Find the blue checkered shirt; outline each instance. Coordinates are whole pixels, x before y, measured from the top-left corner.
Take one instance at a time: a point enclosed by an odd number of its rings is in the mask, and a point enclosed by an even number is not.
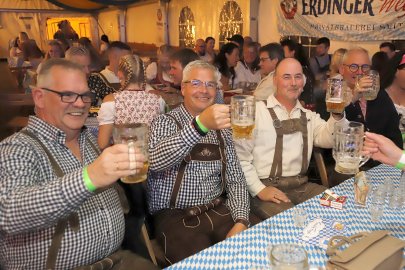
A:
[[[180,164],[183,159],[197,143],[204,143],[219,144],[215,131],[211,131],[205,136],[201,136],[191,124],[193,118],[187,111],[183,105],[167,113],[173,116],[179,121],[183,128],[179,130],[173,119],[166,115],[161,115],[152,122],[149,145],[150,157],[150,170],[148,178],[148,197],[150,212],[154,213],[159,210],[169,208],[169,202]],[[221,195],[221,161],[191,161],[187,165],[176,202],[175,208],[183,209],[189,207],[208,203]],[[226,204],[230,210],[234,220],[239,219],[249,220],[248,216],[250,208],[246,181],[236,154],[230,130],[220,130],[225,142],[225,150],[227,162],[225,190],[227,194]]]
[[[79,161],[65,145],[66,136],[62,131],[50,125],[36,117],[30,117],[27,129],[37,135],[54,157],[65,174],[61,179],[56,176],[45,152],[36,141],[24,134],[18,132],[0,143],[0,269],[45,269],[45,265],[48,251],[57,221],[68,216],[71,212],[77,212],[79,217],[79,232],[73,232],[69,226],[66,228],[56,262],[56,269],[69,269],[79,266],[93,263],[111,254],[120,247],[124,234],[124,219],[118,195],[115,189],[111,188],[96,195],[88,191],[84,185],[82,175],[82,170],[84,166],[94,161],[98,154],[88,143],[87,136],[97,146],[96,140],[86,128],[80,134],[79,140],[82,162]]]

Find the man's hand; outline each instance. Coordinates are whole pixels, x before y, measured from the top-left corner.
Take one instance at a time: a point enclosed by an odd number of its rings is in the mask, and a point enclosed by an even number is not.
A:
[[[130,154],[129,149],[128,145],[124,144],[118,144],[110,147],[106,148],[98,158],[92,163],[88,167],[88,174],[94,186],[97,188],[105,187],[110,185],[120,178],[137,173],[139,169],[143,167],[143,163],[145,158],[136,147],[135,152]],[[132,156],[130,162],[130,155]]]
[[[356,81],[356,82],[353,93],[352,101],[353,103],[357,101],[360,97],[360,96],[363,92],[368,91],[368,88],[372,87],[373,83],[373,78],[369,76],[364,76],[357,80]]]
[[[248,228],[243,224],[241,223],[235,223],[235,224],[227,234],[226,237],[227,238],[231,237],[241,232],[246,229]]]
[[[402,154],[402,150],[395,145],[391,140],[381,135],[369,132],[366,132],[365,135],[366,137],[363,149],[363,155],[371,155],[372,159],[376,160],[388,165],[395,166],[400,159]]]
[[[280,190],[274,187],[270,186],[268,186],[261,190],[257,195],[258,198],[263,201],[269,201],[274,202],[278,204],[282,202],[290,202],[289,198],[287,197],[285,193],[284,193]]]
[[[205,109],[200,115],[199,118],[200,122],[207,128],[211,130],[217,130],[229,128],[231,127],[230,116],[230,109],[228,105],[218,104],[214,104]]]

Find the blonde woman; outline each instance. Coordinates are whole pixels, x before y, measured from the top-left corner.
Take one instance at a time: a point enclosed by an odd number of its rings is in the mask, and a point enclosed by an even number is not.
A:
[[[334,78],[335,76],[339,74],[339,67],[342,65],[343,61],[343,57],[347,51],[348,50],[344,48],[340,48],[334,52],[331,58],[330,69],[330,78]]]
[[[166,104],[160,96],[146,92],[144,80],[145,78],[142,60],[138,56],[132,55],[127,55],[120,58],[118,70],[118,76],[120,80],[121,87],[118,92],[107,95],[104,99],[98,114],[99,128],[98,142],[101,150],[109,146],[114,124],[143,123],[150,124],[153,119],[159,114],[164,113]]]

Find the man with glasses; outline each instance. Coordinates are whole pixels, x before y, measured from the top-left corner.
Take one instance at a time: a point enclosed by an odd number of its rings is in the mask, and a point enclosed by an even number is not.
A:
[[[167,262],[172,264],[220,241],[236,234],[246,229],[249,224],[249,200],[246,186],[246,182],[235,151],[230,130],[230,113],[228,105],[214,104],[219,73],[215,67],[204,61],[198,60],[190,63],[183,69],[183,80],[181,84],[181,90],[184,97],[184,103],[167,114],[158,117],[151,123],[150,142],[150,170],[147,186],[149,209],[154,217],[157,239],[164,248]]]
[[[129,150],[127,145],[121,144],[106,148],[101,155],[96,140],[87,129],[83,127],[93,96],[88,88],[86,76],[81,66],[64,59],[50,59],[44,63],[38,76],[37,85],[32,91],[36,115],[30,117],[28,126],[0,143],[0,269],[71,269],[82,266],[114,262],[122,267],[113,269],[129,269],[136,266],[142,269],[146,267],[154,267],[152,263],[129,252],[119,251],[124,234],[124,218],[118,190],[114,184],[120,178],[134,173],[143,166],[143,156],[139,154],[128,154]]]
[[[260,48],[259,55],[259,60],[260,60],[259,64],[262,76],[262,78],[254,92],[254,97],[255,95],[256,100],[266,100],[269,96],[275,92],[275,89],[273,81],[273,77],[275,68],[278,62],[284,59],[284,53],[283,49],[280,44],[276,43],[270,43]]]
[[[376,99],[372,100],[365,100],[362,94],[368,87],[372,86],[373,80],[366,76],[359,80],[357,87],[356,84],[356,77],[360,75],[365,74],[371,69],[371,64],[368,51],[360,47],[356,47],[347,51],[343,58],[343,63],[339,70],[340,73],[343,77],[352,92],[352,96],[350,104],[345,108],[346,118],[350,121],[355,121],[363,123],[366,130],[383,135],[394,141],[396,145],[402,148],[402,139],[399,127],[399,117],[392,101],[385,90],[386,89],[381,89],[378,94]],[[378,164],[369,162],[367,166],[374,166]]]

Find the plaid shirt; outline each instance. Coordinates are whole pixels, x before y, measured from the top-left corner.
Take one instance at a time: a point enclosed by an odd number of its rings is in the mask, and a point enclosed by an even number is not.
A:
[[[96,140],[87,129],[83,129],[79,137],[80,150],[83,162],[79,161],[65,145],[66,136],[62,131],[50,125],[36,117],[30,117],[27,129],[37,135],[54,157],[65,174],[61,179],[57,177],[46,154],[38,143],[23,133],[17,133],[4,140],[0,144],[0,269],[45,269],[47,255],[57,221],[68,216],[71,212],[77,212],[79,216],[79,232],[73,232],[69,226],[66,228],[56,262],[56,269],[69,269],[79,266],[93,263],[109,255],[119,248],[124,235],[124,219],[117,191],[111,188],[96,195],[88,191],[84,185],[82,175],[82,170],[84,166],[94,161],[98,154],[88,143],[87,136],[97,146]]]
[[[169,208],[169,202],[174,184],[180,164],[183,159],[197,143],[204,143],[219,144],[215,131],[211,131],[204,137],[200,135],[194,128],[191,123],[193,118],[187,111],[183,104],[169,113],[179,121],[183,127],[180,131],[173,119],[166,115],[161,115],[152,122],[149,146],[150,154],[150,170],[148,178],[148,197],[150,212],[153,213],[159,210]],[[187,164],[175,207],[182,209],[189,207],[208,203],[221,195],[221,161],[192,161]],[[225,189],[228,197],[226,203],[231,212],[233,219],[243,219],[248,220],[249,206],[249,200],[245,178],[235,151],[230,130],[221,130],[221,133],[224,138],[227,163]]]

